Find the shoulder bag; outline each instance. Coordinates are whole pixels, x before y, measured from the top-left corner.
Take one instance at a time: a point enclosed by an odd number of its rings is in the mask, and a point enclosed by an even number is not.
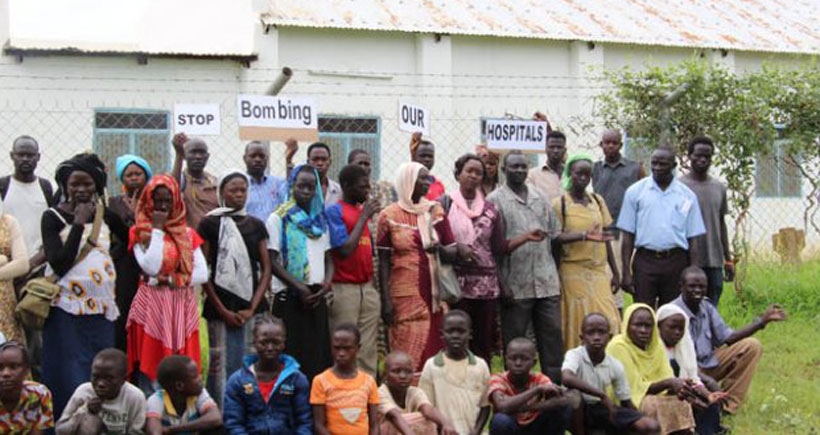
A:
[[[437,265],[437,276],[439,288],[439,300],[444,303],[453,304],[459,301],[462,296],[462,291],[455,271],[451,264],[445,263],[441,260],[440,252],[436,251],[435,258]],[[432,218],[431,217],[429,228],[431,235],[431,240],[439,240],[435,231]]]

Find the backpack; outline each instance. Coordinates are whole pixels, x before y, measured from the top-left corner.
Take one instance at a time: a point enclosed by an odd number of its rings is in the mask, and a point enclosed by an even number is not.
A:
[[[47,203],[49,207],[56,205],[56,203],[51,183],[45,178],[38,177],[38,181]],[[7,176],[3,177],[0,177],[0,196],[4,201],[7,194],[10,184],[11,180],[11,176]]]

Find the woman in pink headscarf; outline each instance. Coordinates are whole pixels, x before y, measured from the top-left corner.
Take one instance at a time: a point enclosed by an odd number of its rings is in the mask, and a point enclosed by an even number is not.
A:
[[[454,259],[457,255],[457,249],[450,226],[442,206],[425,198],[431,182],[428,170],[421,163],[411,162],[400,166],[396,184],[398,201],[384,209],[379,216],[377,246],[379,254],[379,278],[382,291],[382,317],[388,327],[390,349],[404,351],[410,355],[418,373],[426,360],[436,354],[443,347],[440,334],[443,306],[439,301],[435,254],[437,249],[445,261]]]

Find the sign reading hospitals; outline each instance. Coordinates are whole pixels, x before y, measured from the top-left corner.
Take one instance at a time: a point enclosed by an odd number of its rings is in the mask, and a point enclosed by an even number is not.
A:
[[[189,135],[220,135],[221,131],[220,104],[174,104],[174,132],[177,133],[183,132]]]
[[[507,150],[517,149],[519,150],[533,152],[544,152],[547,133],[547,123],[543,121],[525,120],[495,119],[486,119],[485,137],[488,149]]]
[[[306,141],[318,141],[318,118],[316,102],[314,98],[306,97],[299,97],[248,95],[238,95],[237,100],[237,120],[239,127],[239,135],[241,140],[286,140],[290,138]]]

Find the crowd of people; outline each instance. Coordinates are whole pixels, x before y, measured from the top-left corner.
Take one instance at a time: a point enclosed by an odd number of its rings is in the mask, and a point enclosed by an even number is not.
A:
[[[722,434],[721,415],[735,413],[744,401],[763,347],[751,335],[787,314],[775,304],[749,325],[732,330],[717,311],[721,288],[735,274],[726,229],[726,186],[708,172],[717,146],[706,136],[692,138],[688,148],[689,172],[676,178],[677,155],[669,147],[653,150],[648,177],[642,165],[621,155],[620,133],[606,130],[600,140],[603,160],[582,152],[567,156],[566,135],[550,130],[545,143],[546,163],[533,169],[521,151],[501,153],[479,146],[452,163],[457,187],[449,191],[431,172],[436,162],[436,144],[417,133],[411,137],[409,160],[398,167],[395,183],[371,178],[372,157],[364,150],[352,150],[339,174],[331,174],[331,148],[320,141],[309,146],[305,163],[292,165],[299,144],[286,142],[286,179],[270,175],[269,146],[255,141],[244,146],[244,169],[228,169],[217,177],[208,171],[208,143],[178,133],[172,140],[175,158],[171,173],[157,174],[141,156],[121,155],[109,169],[92,153],[80,153],[56,167],[56,193],[50,181],[35,174],[41,151],[35,138],[21,135],[11,146],[14,174],[0,179],[0,433],[115,434],[219,433],[242,434],[481,434],[642,433]],[[59,287],[40,326],[19,315],[18,303],[34,293],[29,282],[41,275]],[[121,195],[106,197],[108,174],[116,175],[124,189]],[[490,372],[497,354],[505,369]],[[625,305],[623,291],[635,302]]]

